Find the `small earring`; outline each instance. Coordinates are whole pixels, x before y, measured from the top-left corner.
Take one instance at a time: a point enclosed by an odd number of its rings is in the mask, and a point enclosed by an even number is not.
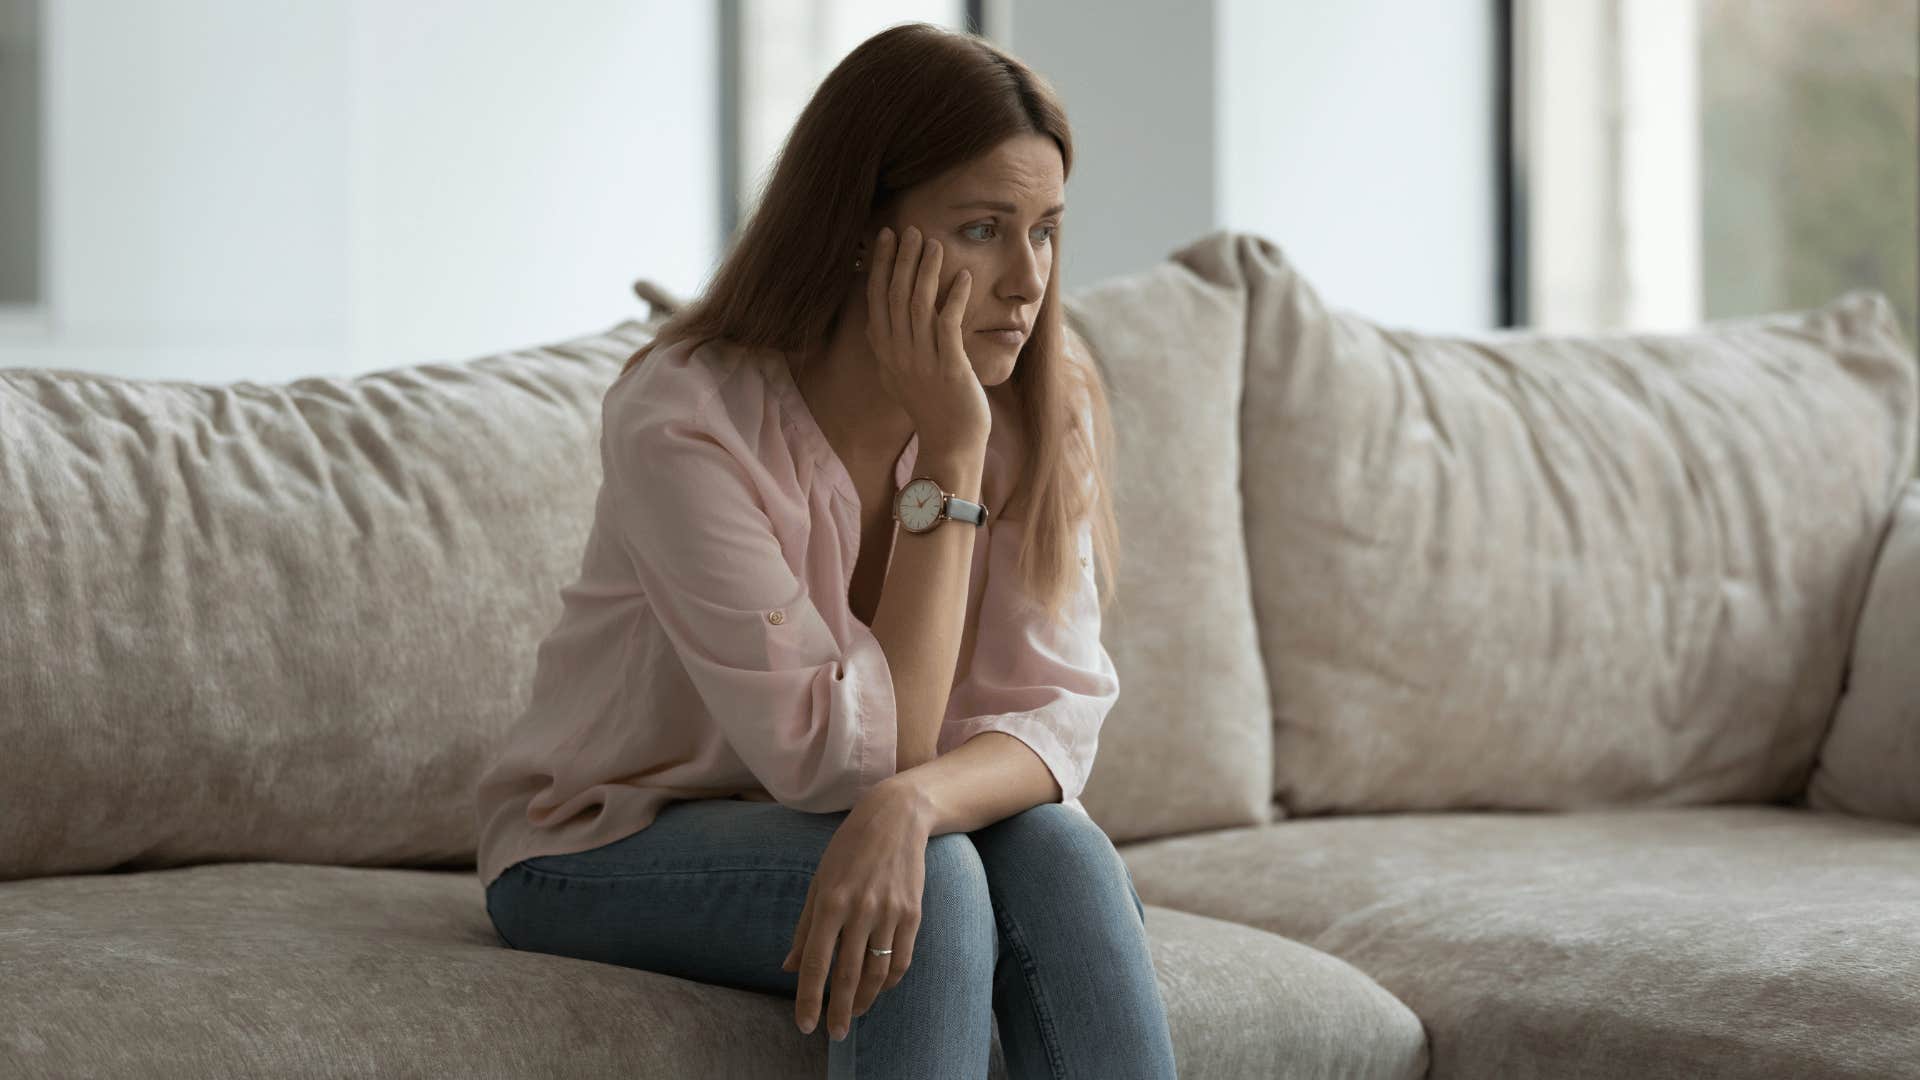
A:
[[[854,269],[857,271],[863,269],[863,261],[857,257],[854,261]]]

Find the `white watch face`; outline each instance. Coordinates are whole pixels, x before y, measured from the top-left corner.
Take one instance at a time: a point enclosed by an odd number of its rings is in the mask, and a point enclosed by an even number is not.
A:
[[[896,502],[897,515],[902,524],[911,531],[924,531],[931,528],[939,518],[943,505],[943,495],[937,484],[921,477],[912,481],[901,490]]]

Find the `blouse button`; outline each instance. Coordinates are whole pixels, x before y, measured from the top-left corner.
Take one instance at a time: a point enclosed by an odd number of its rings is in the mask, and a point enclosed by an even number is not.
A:
[[[1087,556],[1081,556],[1079,559],[1080,564],[1084,567],[1089,565],[1089,560]]]
[[[785,618],[784,610],[776,609],[768,613],[767,618],[770,623],[776,625],[784,624]]]

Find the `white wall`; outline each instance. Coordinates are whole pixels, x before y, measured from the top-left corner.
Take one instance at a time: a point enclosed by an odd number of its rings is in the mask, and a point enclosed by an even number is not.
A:
[[[351,159],[353,349],[356,357],[399,363],[436,354],[462,355],[571,337],[647,310],[629,288],[635,276],[650,276],[682,296],[693,290],[718,252],[717,21],[711,0],[568,0],[405,3],[359,0],[348,84],[356,139]]]
[[[1067,183],[1062,270],[1068,290],[1116,275],[1145,269],[1196,238],[1220,226],[1219,178],[1221,146],[1215,98],[1217,48],[1212,0],[1174,4],[1137,0],[1014,0],[1010,38],[1003,38],[990,20],[987,29],[1051,83],[1063,99],[1074,138],[1075,163]]]
[[[1080,159],[1068,184],[1069,218],[1075,221],[1069,273],[1076,284],[1146,268],[1193,238],[1219,227],[1257,233],[1278,243],[1328,301],[1390,323],[1435,330],[1493,327],[1498,317],[1493,8],[1489,0],[1194,0],[1176,5],[1142,0],[1013,0],[1011,49],[1049,77],[1065,97]]]
[[[457,358],[577,335],[647,310],[628,289],[634,276],[649,276],[681,294],[694,290],[718,251],[715,17],[712,0],[583,0],[438,2],[194,0],[141,4],[100,0],[46,0],[48,300],[44,315],[0,325],[0,366],[33,365],[195,380],[273,380]]]
[[[1297,0],[1219,0],[1222,222],[1228,227],[1259,233],[1275,241],[1328,302],[1385,322],[1438,331],[1487,328],[1498,321],[1494,11],[1489,0],[1348,0],[1335,4]]]

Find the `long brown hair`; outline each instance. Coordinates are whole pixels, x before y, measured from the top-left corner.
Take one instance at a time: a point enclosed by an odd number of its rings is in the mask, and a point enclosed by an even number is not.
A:
[[[1057,143],[1067,177],[1073,168],[1072,140],[1062,105],[1050,84],[1024,64],[978,36],[915,21],[880,31],[853,50],[826,76],[797,120],[770,173],[759,202],[736,233],[703,295],[673,312],[620,372],[625,375],[657,346],[673,340],[721,338],[744,345],[802,354],[830,339],[847,292],[855,241],[871,215],[885,214],[906,191],[988,152],[1008,138],[1038,132]],[[1027,522],[1018,561],[1023,589],[1050,618],[1059,618],[1081,572],[1075,534],[1090,513],[1101,610],[1111,603],[1118,557],[1117,528],[1111,502],[1112,422],[1099,369],[1084,339],[1065,322],[1060,302],[1063,228],[1049,239],[1056,249],[1044,296],[1009,383],[1021,423],[1022,458],[1000,517]]]

